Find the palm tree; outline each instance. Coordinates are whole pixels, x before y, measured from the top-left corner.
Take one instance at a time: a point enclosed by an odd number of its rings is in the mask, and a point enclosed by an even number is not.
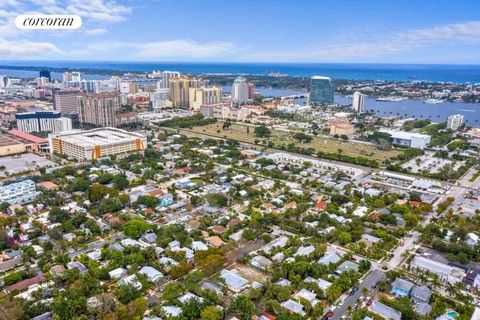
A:
[[[455,285],[451,284],[452,283],[447,283],[446,291],[447,291],[450,296],[453,296],[456,292],[457,289],[456,289]]]

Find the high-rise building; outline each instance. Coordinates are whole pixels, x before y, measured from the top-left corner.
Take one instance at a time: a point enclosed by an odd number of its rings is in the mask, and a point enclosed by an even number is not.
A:
[[[448,117],[447,124],[447,129],[450,129],[454,131],[458,130],[464,123],[464,115],[458,114],[454,115],[452,115]]]
[[[162,89],[158,89],[153,92],[149,94],[150,101],[152,102],[152,106],[154,110],[157,109],[161,109],[166,107],[167,100],[169,99],[169,95],[170,91],[168,88],[160,88]]]
[[[40,78],[43,77],[47,78],[50,83],[51,79],[51,75],[50,71],[46,69],[42,69],[41,71],[40,69],[39,76]]]
[[[79,72],[64,72],[63,75],[63,81],[70,81],[79,82],[83,80],[83,77],[81,73]]]
[[[78,101],[77,97],[80,93],[79,89],[66,87],[66,88],[60,89],[55,87],[52,91],[53,109],[59,112],[63,115],[74,113],[78,113]]]
[[[248,82],[248,98],[251,99],[255,99],[256,95],[256,90],[255,86],[252,82]]]
[[[322,76],[312,76],[310,83],[310,104],[315,105],[330,104],[334,102],[334,90],[335,90],[333,81],[331,78]]]
[[[60,112],[54,111],[43,111],[41,112],[35,112],[17,113],[15,116],[17,124],[17,128],[22,131],[27,133],[34,132],[61,132],[68,131],[72,130],[72,121],[70,118],[62,117]]]
[[[234,81],[232,87],[232,100],[234,104],[241,105],[247,103],[249,99],[249,88],[247,80],[243,77],[237,77]]]
[[[78,97],[78,114],[80,123],[87,123],[105,127],[110,126],[115,126],[117,123],[117,117],[120,111],[119,94],[115,92],[113,93],[105,93],[91,94],[81,93]]]
[[[49,83],[49,81],[47,77],[40,77],[36,79],[36,84],[38,87],[47,86]]]
[[[357,91],[355,91],[352,98],[352,109],[357,112],[360,113],[364,112],[365,110],[365,95]]]
[[[190,79],[184,76],[183,77],[175,78],[170,79],[169,84],[170,82],[170,96],[171,106],[174,108],[188,108],[189,100],[189,88],[196,88],[200,87],[200,81],[197,79]]]
[[[216,86],[213,87],[189,88],[189,108],[196,111],[200,111],[200,106],[205,105],[216,104],[221,102],[222,94],[222,88]]]
[[[174,71],[163,71],[160,76],[161,80],[161,87],[164,88],[169,88],[170,84],[170,79],[176,78],[180,78],[181,75],[180,72]]]

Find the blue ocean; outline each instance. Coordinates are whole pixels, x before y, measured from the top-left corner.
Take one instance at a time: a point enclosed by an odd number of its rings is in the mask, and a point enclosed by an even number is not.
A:
[[[96,69],[120,71],[146,72],[154,70],[174,70],[186,73],[250,74],[261,75],[272,72],[276,72],[298,77],[309,77],[315,75],[323,75],[338,79],[369,80],[381,80],[404,81],[421,80],[433,82],[474,83],[480,83],[480,65],[451,65],[421,64],[371,64],[347,63],[343,64],[337,63],[222,63],[176,62],[113,62],[91,61],[0,61],[0,65],[7,66],[25,66],[67,68]],[[5,67],[0,73],[5,75],[7,71]],[[34,74],[38,73],[30,71]]]

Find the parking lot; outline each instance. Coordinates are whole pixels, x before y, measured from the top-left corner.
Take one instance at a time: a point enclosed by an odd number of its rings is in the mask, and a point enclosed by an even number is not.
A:
[[[55,166],[56,164],[48,159],[38,155],[30,153],[23,154],[5,157],[0,158],[0,176],[4,177],[8,175],[13,175],[22,172],[33,170],[44,167]]]
[[[413,173],[416,173],[424,171],[431,173],[437,173],[446,165],[452,165],[454,170],[458,170],[464,163],[464,161],[461,161],[446,159],[435,157],[433,152],[426,152],[424,155],[416,157],[408,161],[402,165],[402,167],[409,170]]]

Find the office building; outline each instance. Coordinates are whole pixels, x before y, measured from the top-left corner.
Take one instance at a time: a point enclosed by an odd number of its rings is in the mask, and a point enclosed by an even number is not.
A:
[[[161,80],[159,86],[160,84],[160,88],[170,88],[170,79],[178,78],[182,77],[181,76],[180,72],[174,71],[163,71],[160,76]]]
[[[429,145],[431,140],[431,136],[423,134],[408,132],[395,130],[381,129],[380,132],[387,133],[391,135],[391,144],[398,145],[410,147],[424,149]]]
[[[354,132],[354,126],[345,118],[340,118],[331,122],[330,127],[330,135],[332,136],[336,136],[334,135],[340,136],[344,135],[349,137],[353,136]]]
[[[312,76],[310,83],[310,104],[315,105],[330,104],[334,103],[334,91],[335,89],[333,80],[331,78],[322,76]]]
[[[117,117],[120,111],[120,106],[118,93],[102,93],[90,94],[82,93],[77,97],[78,101],[78,114],[80,123],[87,123],[105,127],[111,126],[115,126],[117,122]]]
[[[174,108],[188,108],[189,104],[189,93],[190,88],[200,88],[200,81],[197,79],[192,79],[185,77],[172,78],[169,80],[170,98],[170,106]]]
[[[0,186],[0,203],[8,202],[10,205],[19,204],[23,204],[31,202],[35,199],[38,194],[36,187],[35,182],[29,179],[22,181],[13,183],[6,185]]]
[[[165,108],[167,104],[167,100],[169,99],[169,94],[170,92],[169,88],[162,88],[154,91],[149,94],[149,98],[152,104],[153,109],[156,110],[160,109]]]
[[[51,74],[49,70],[45,69],[44,69],[39,72],[39,77],[41,78],[43,77],[48,79],[48,82],[51,82]]]
[[[237,77],[234,81],[232,87],[232,100],[234,104],[241,105],[247,103],[249,99],[249,88],[247,80],[243,77]]]
[[[253,100],[254,99],[256,98],[257,92],[256,94],[256,89],[254,84],[250,82],[248,82],[248,98]]]
[[[200,106],[220,103],[222,98],[222,87],[213,87],[189,88],[189,107],[191,110],[198,111],[200,110]]]
[[[361,113],[365,111],[365,105],[364,107],[365,101],[365,95],[357,91],[355,91],[352,98],[352,110],[358,113]]]
[[[40,78],[36,78],[36,83],[37,87],[41,87],[46,86],[50,83],[49,82],[48,78],[44,77],[38,77]]]
[[[68,87],[77,88],[88,93],[96,93],[111,92],[115,92],[120,91],[121,82],[118,78],[112,78],[108,80],[92,80],[70,81],[65,81],[63,84]]]
[[[61,89],[55,87],[52,91],[53,109],[59,112],[63,115],[74,113],[78,113],[78,101],[77,97],[81,91],[76,88],[67,88],[69,87]]]
[[[68,81],[79,82],[83,80],[83,77],[81,73],[79,72],[64,72],[63,75],[63,81]]]
[[[204,105],[200,106],[199,111],[206,117],[212,117],[217,119],[226,120],[241,121],[252,120],[253,114],[258,115],[263,113],[257,106],[244,106],[237,108],[233,107],[231,103],[225,103],[221,103]]]
[[[60,112],[54,111],[52,112],[44,111],[42,112],[35,112],[17,113],[15,116],[17,124],[17,128],[22,131],[27,133],[34,132],[60,132],[72,130],[72,121],[70,118],[62,117]]]
[[[464,116],[460,114],[455,114],[457,115],[452,115],[448,117],[447,124],[447,129],[450,129],[454,131],[458,130],[464,123],[465,122],[464,117]]]
[[[142,152],[147,146],[147,141],[146,137],[138,133],[129,132],[118,128],[106,127],[108,128],[99,128],[90,130],[56,134],[49,134],[50,149],[52,153],[62,154],[80,161],[97,159],[103,157],[113,155],[122,155],[137,152]]]

